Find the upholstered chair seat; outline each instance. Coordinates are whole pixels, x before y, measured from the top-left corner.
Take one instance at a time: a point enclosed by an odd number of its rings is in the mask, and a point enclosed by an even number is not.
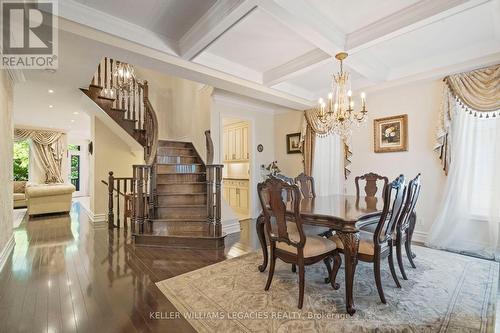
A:
[[[359,249],[358,253],[369,255],[374,255],[375,251],[374,248],[373,237],[373,233],[362,231],[359,233],[360,237],[359,245]],[[339,237],[335,234],[329,238],[329,239],[334,242],[331,243],[335,243],[337,248],[342,250],[344,249],[343,244]],[[383,243],[382,248],[388,245],[384,244]]]
[[[322,254],[328,252],[332,251],[336,249],[336,243],[333,242],[323,237],[312,235],[306,237],[306,241],[305,245],[303,249],[304,258],[314,257]],[[289,245],[284,242],[279,242],[276,244],[276,248],[297,255],[297,248],[293,246]],[[289,233],[289,237],[291,241],[298,242],[300,241],[300,237],[298,233]]]

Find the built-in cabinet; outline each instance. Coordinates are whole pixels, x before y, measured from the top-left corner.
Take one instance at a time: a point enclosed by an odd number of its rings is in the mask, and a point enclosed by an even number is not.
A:
[[[248,213],[249,191],[249,180],[241,180],[223,179],[223,194],[224,198],[235,211],[241,213],[246,214]]]
[[[244,122],[232,124],[225,126],[223,135],[224,145],[224,162],[247,162],[250,158],[248,149],[249,143],[249,128],[248,123]]]

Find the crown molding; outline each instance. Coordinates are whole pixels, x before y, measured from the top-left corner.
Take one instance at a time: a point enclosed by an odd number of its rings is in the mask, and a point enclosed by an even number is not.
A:
[[[235,94],[222,90],[218,89],[214,89],[212,96],[213,99],[216,104],[220,104],[242,108],[251,111],[269,114],[269,113],[274,114],[281,107],[275,105],[248,97]]]
[[[109,14],[97,10],[73,0],[59,1],[59,16],[64,18],[93,28],[131,41],[169,54],[178,55],[178,42],[166,36],[157,33]]]
[[[227,31],[251,13],[256,7],[252,0],[219,0],[183,35],[179,41],[180,56],[185,59],[192,60],[196,57]]]

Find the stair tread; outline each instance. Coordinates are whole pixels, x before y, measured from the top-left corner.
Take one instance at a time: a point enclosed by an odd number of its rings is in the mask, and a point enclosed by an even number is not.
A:
[[[97,96],[97,98],[102,99],[113,101],[115,101],[115,98],[112,98],[104,96]]]
[[[206,192],[191,192],[187,193],[177,192],[173,193],[167,192],[163,192],[165,193],[157,193],[157,195],[162,196],[169,196],[186,195],[206,195]]]
[[[159,205],[155,207],[162,208],[196,208],[205,207],[208,205],[204,204],[162,204],[164,205]]]
[[[94,84],[90,84],[89,87],[91,87],[103,89],[103,86],[101,86]]]

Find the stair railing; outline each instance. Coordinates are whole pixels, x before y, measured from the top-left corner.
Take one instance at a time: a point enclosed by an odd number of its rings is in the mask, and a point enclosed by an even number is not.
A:
[[[210,130],[205,131],[207,156],[206,163],[207,191],[207,221],[212,227],[214,232],[214,236],[222,236],[221,211],[221,196],[222,172],[223,164],[213,164],[214,150],[213,142],[211,137]]]
[[[154,166],[150,165],[133,165],[133,176],[134,180],[133,195],[134,200],[133,209],[133,232],[135,232],[137,225],[139,234],[145,233],[146,228],[151,231],[152,221],[155,217],[155,208],[157,199],[156,192],[156,187],[154,170]]]
[[[134,179],[131,177],[115,177],[113,171],[110,171],[107,182],[103,180],[100,181],[108,187],[108,229],[120,228],[121,221],[120,214],[122,214],[124,228],[128,228],[128,219],[132,221],[133,217],[132,213],[133,199],[132,191],[134,186]],[[120,204],[123,199],[123,210]],[[116,209],[116,216],[115,213],[115,207]]]

